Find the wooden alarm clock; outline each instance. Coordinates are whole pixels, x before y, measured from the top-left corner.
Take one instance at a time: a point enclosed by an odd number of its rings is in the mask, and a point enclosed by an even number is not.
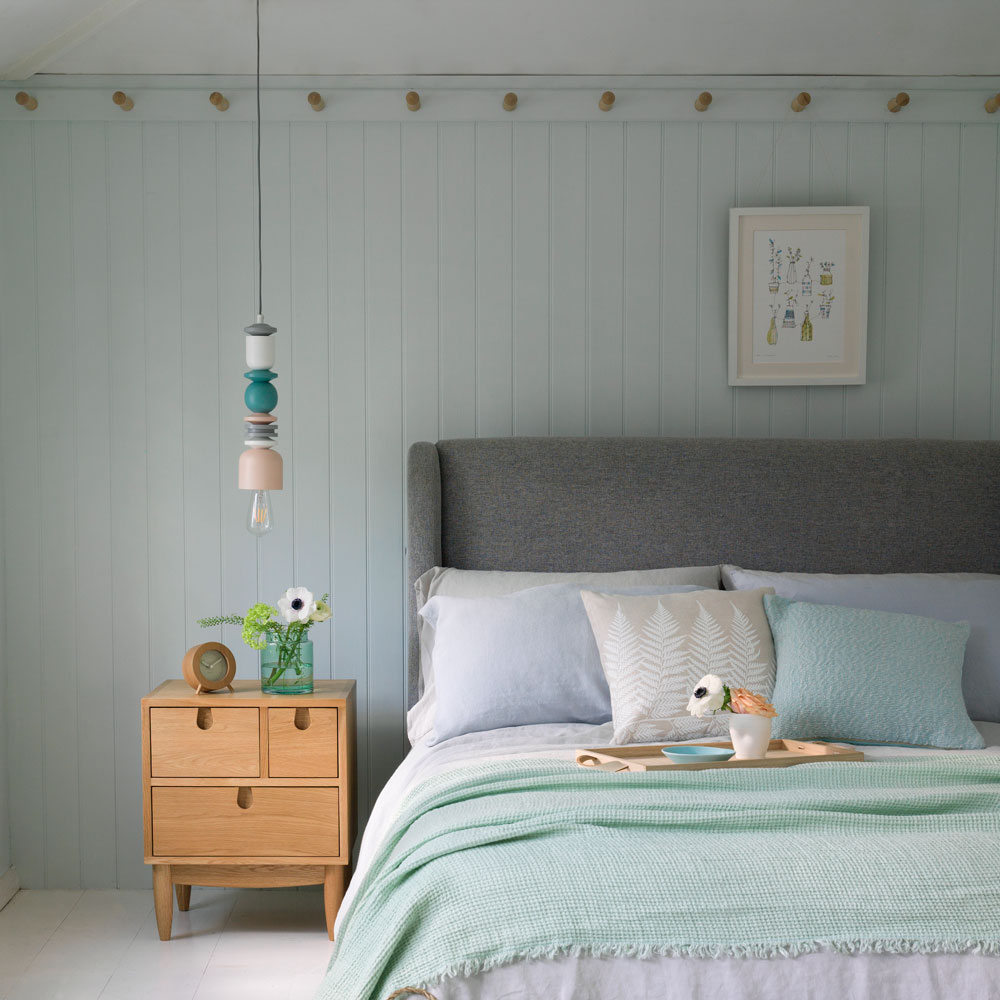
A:
[[[197,694],[214,692],[226,688],[233,692],[232,681],[236,672],[236,660],[231,650],[220,642],[210,641],[195,645],[186,652],[182,664],[184,678]]]

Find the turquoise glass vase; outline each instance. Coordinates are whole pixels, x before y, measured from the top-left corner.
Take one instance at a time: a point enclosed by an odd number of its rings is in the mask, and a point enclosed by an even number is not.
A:
[[[311,640],[306,639],[296,642],[280,644],[270,641],[260,653],[261,681],[262,690],[266,693],[287,694],[307,694],[313,692],[313,644]]]

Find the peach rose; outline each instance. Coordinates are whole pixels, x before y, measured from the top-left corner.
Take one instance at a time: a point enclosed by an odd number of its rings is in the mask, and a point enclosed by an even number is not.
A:
[[[773,718],[777,714],[772,705],[760,696],[743,688],[731,689],[729,710],[737,714],[754,714]]]

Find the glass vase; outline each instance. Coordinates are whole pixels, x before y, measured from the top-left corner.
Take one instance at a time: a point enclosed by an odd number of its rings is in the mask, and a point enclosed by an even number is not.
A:
[[[260,653],[261,681],[262,690],[266,693],[287,694],[307,694],[313,692],[313,644],[311,640],[305,639],[298,642],[281,645],[270,641]]]

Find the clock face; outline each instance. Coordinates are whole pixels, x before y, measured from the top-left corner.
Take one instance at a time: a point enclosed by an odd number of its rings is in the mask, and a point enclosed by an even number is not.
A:
[[[211,683],[221,680],[225,676],[228,665],[226,658],[222,652],[216,649],[209,649],[202,654],[199,660],[199,670],[203,678]]]

